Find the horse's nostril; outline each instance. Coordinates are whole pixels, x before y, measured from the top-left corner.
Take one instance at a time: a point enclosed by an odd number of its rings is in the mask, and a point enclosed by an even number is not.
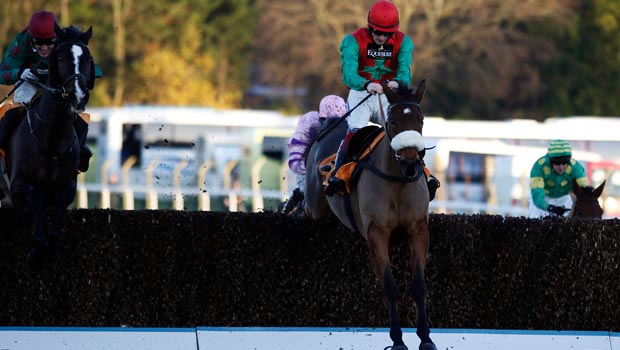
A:
[[[404,177],[413,177],[417,175],[417,162],[409,160],[404,160],[400,162],[402,172]]]

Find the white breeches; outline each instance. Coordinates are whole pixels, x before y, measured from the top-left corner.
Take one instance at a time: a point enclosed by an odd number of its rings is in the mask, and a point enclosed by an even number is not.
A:
[[[568,194],[557,198],[553,198],[545,196],[546,201],[550,204],[556,206],[561,206],[568,209],[572,208],[573,204],[572,197]],[[529,201],[529,218],[538,218],[548,216],[552,214],[547,211],[541,209],[535,206],[530,196]],[[566,218],[570,213],[568,210],[564,215]]]
[[[347,119],[349,128],[352,129],[358,129],[367,126],[369,121],[383,126],[383,122],[379,106],[379,100],[376,95],[372,96],[361,105],[351,112]],[[366,90],[362,91],[350,90],[347,101],[349,110],[355,106],[369,94]],[[389,103],[384,93],[378,96],[380,96],[385,118],[387,119],[387,112],[389,105]]]

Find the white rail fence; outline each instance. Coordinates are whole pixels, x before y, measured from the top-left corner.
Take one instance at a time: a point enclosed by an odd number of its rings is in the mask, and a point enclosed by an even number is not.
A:
[[[185,210],[189,200],[196,200],[196,209],[202,211],[212,211],[212,198],[227,198],[229,211],[239,211],[239,200],[247,198],[252,199],[252,212],[258,212],[265,209],[264,203],[266,199],[271,199],[282,201],[287,198],[287,194],[280,191],[270,190],[257,190],[246,189],[232,190],[223,188],[206,191],[196,187],[166,187],[114,185],[105,185],[93,183],[79,183],[75,203],[76,208],[98,208],[105,209],[112,208],[112,197],[121,197],[121,207],[113,209],[134,210],[136,207],[136,199],[142,199],[145,203],[145,209],[159,210],[162,202],[171,202],[174,210]],[[99,199],[94,203],[89,201],[89,194],[96,194]]]
[[[144,209],[160,209],[160,202],[171,202],[172,209],[185,211],[188,206],[194,207],[200,211],[212,211],[211,203],[214,198],[226,198],[228,203],[227,210],[233,212],[239,211],[241,199],[251,201],[251,206],[248,210],[258,212],[275,208],[265,208],[265,200],[272,200],[279,202],[288,199],[288,193],[283,190],[237,189],[233,190],[224,188],[206,190],[196,187],[167,187],[115,185],[107,185],[79,182],[75,204],[76,208],[100,208],[105,209],[112,208],[112,197],[122,198],[120,207],[114,209],[132,210],[136,208],[136,198],[144,200]],[[498,206],[468,201],[441,201],[436,199],[430,203],[430,210],[434,213],[490,214],[495,214],[505,216],[528,216],[527,209],[519,206]],[[95,194],[99,199],[94,203],[89,201],[89,194]]]
[[[277,204],[287,199],[291,190],[288,167],[284,162],[279,169],[280,182],[278,191],[261,189],[261,171],[266,163],[266,157],[260,157],[251,165],[250,188],[235,188],[231,183],[231,174],[237,161],[230,161],[222,171],[223,186],[205,189],[204,187],[181,185],[181,173],[187,164],[183,160],[174,167],[171,185],[162,186],[153,182],[153,173],[158,161],[151,162],[144,170],[144,184],[130,183],[130,170],[135,163],[135,158],[129,159],[121,166],[121,184],[110,184],[108,180],[109,162],[103,162],[99,170],[101,175],[99,183],[86,182],[84,173],[78,176],[77,194],[74,203],[75,208],[91,208],[133,210],[140,208],[155,210],[163,208],[170,208],[176,210],[196,210],[201,211],[224,210],[233,212],[240,211],[248,211],[257,212],[276,209]],[[501,206],[472,201],[443,200],[439,197],[430,203],[430,211],[436,213],[493,214],[508,216],[527,216],[527,209],[522,206]],[[205,184],[207,175],[214,163],[207,161],[199,167],[196,176],[196,184]],[[449,188],[450,184],[444,184],[440,190]],[[222,201],[214,205],[214,200]],[[268,200],[269,206],[265,207]]]

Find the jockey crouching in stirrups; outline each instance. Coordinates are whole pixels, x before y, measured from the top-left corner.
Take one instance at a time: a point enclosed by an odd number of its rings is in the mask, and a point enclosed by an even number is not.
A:
[[[311,111],[301,116],[294,132],[288,143],[289,155],[288,163],[290,170],[294,173],[296,182],[296,187],[282,209],[282,213],[289,214],[295,211],[297,207],[301,205],[305,197],[304,188],[305,190],[306,159],[309,149],[318,136],[320,125],[329,118],[341,118],[347,111],[347,107],[345,102],[340,96],[334,95],[327,95],[321,99],[318,111]]]

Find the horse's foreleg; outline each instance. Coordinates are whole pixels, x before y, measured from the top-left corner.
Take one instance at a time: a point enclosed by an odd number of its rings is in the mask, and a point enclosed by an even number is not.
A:
[[[28,204],[30,208],[35,230],[33,238],[33,242],[44,242],[47,237],[44,220],[45,200],[43,192],[38,189],[30,187],[32,188],[28,188],[27,194]]]
[[[30,187],[27,192],[28,203],[30,208],[35,230],[32,240],[32,245],[26,257],[26,261],[29,267],[34,270],[38,270],[43,267],[46,256],[45,242],[46,238],[46,232],[43,219],[44,215],[45,202],[44,197],[41,191]]]
[[[398,293],[398,288],[392,273],[389,256],[389,233],[384,232],[372,223],[369,228],[368,239],[370,255],[374,271],[380,280],[382,286],[384,302],[387,307],[390,321],[390,337],[394,344],[393,349],[407,349],[402,339],[402,331],[399,323],[397,307]]]
[[[67,208],[62,205],[58,205],[51,208],[50,213],[51,217],[50,219],[50,223],[46,245],[47,246],[49,258],[52,260],[57,258],[59,254],[60,250],[60,236],[62,220],[64,216]]]
[[[54,199],[55,204],[51,213],[52,217],[48,232],[47,245],[49,252],[48,252],[51,259],[55,259],[59,255],[60,249],[60,236],[63,219],[66,214],[66,209],[75,198],[76,188],[76,183],[70,183],[58,193]]]
[[[426,220],[421,220],[415,224],[414,229],[409,234],[409,240],[410,262],[413,274],[413,279],[410,286],[410,291],[416,303],[417,313],[417,334],[421,341],[420,350],[437,350],[430,337],[430,331],[427,319],[425,303],[426,297],[426,286],[424,270],[425,270],[427,254],[428,254],[429,236],[428,226]]]

